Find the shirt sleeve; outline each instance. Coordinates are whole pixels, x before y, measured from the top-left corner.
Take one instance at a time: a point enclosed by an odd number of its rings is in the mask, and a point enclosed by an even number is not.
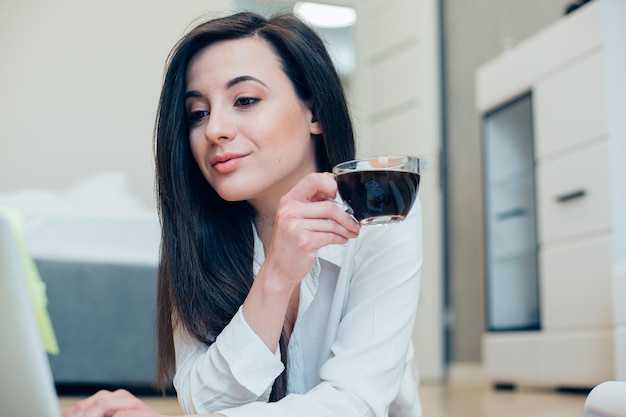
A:
[[[280,359],[280,350],[273,354],[248,325],[240,308],[231,321],[220,334],[212,345],[208,347],[194,339],[182,329],[176,329],[174,337],[177,370],[173,382],[181,408],[188,414],[203,413],[212,413],[218,410],[258,401],[267,402],[275,379],[285,369]]]
[[[411,342],[418,301],[422,259],[421,207],[418,201],[405,221],[393,225],[364,227],[356,243],[352,262],[348,301],[334,341],[331,346],[331,356],[319,369],[320,383],[305,394],[292,394],[275,403],[252,403],[219,411],[228,417],[286,417],[296,415],[300,417],[385,417],[389,415],[390,405],[399,394],[401,382],[410,370]]]

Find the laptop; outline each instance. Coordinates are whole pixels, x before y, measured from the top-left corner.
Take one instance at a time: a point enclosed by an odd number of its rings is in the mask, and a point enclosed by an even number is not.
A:
[[[0,215],[0,415],[15,417],[61,417],[61,412],[47,355],[39,331],[19,256],[9,223]]]

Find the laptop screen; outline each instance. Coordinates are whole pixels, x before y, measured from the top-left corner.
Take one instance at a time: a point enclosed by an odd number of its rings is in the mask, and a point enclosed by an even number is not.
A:
[[[0,381],[0,415],[5,416],[17,416],[60,417],[61,413],[56,395],[52,374],[36,320],[33,305],[27,287],[14,238],[9,223],[0,215],[0,369],[2,374]]]

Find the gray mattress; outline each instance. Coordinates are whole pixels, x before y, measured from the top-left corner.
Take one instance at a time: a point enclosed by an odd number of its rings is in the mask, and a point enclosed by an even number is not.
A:
[[[115,263],[36,259],[40,274],[47,287],[48,308],[60,347],[60,355],[49,355],[55,384],[66,384],[113,385],[123,387],[147,387],[152,385],[155,374],[155,340],[156,266]]]

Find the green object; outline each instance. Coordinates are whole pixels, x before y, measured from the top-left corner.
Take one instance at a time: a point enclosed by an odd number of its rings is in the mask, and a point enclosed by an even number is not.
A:
[[[26,248],[24,236],[24,221],[23,216],[18,210],[7,207],[0,207],[0,215],[6,219],[13,233],[25,278],[27,282],[27,286],[30,294],[45,350],[49,353],[55,355],[59,353],[59,347],[49,314],[48,315],[47,304],[46,285],[41,279],[38,269],[33,259],[28,252]]]

